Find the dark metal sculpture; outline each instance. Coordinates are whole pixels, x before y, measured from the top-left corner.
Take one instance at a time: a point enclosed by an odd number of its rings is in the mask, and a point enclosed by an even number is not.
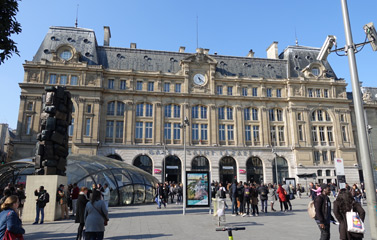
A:
[[[57,175],[66,176],[67,157],[69,152],[68,149],[68,128],[71,124],[72,116],[72,107],[71,94],[63,87],[58,87],[52,86],[50,87],[44,87],[46,92],[43,96],[43,110],[40,119],[40,125],[41,127],[40,132],[37,136],[36,152],[35,159],[35,175]]]

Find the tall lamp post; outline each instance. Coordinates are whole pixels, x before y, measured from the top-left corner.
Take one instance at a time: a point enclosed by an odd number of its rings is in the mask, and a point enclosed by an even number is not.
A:
[[[185,215],[186,211],[186,190],[187,186],[186,173],[186,127],[189,126],[189,121],[187,117],[185,117],[184,121],[181,125],[180,127],[183,129],[183,138],[184,156],[184,162],[182,170],[182,174],[183,190],[183,215]]]
[[[277,162],[277,158],[278,156],[276,152],[275,148],[272,147],[272,152],[274,155],[275,170],[276,178],[276,184],[280,183],[279,182],[278,177]]]

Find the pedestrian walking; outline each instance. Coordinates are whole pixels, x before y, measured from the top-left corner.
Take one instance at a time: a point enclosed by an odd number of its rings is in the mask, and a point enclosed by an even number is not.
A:
[[[161,203],[163,203],[165,208],[166,206],[166,204],[163,199],[163,188],[161,183],[157,183],[156,186],[156,191],[155,200],[158,205],[158,209],[161,209]]]
[[[352,194],[345,189],[341,189],[339,192],[337,199],[334,202],[334,214],[337,219],[339,223],[339,227],[340,239],[343,240],[358,240],[364,238],[363,234],[357,233],[352,233],[347,231],[347,222],[346,213],[351,211],[357,212],[360,217],[360,218],[363,222],[365,218],[365,212],[360,203],[356,201],[355,200],[352,196]]]
[[[87,196],[88,192],[88,188],[86,187],[82,187],[79,193],[78,199],[77,200],[76,213],[75,223],[79,223],[78,231],[77,235],[76,240],[81,240],[84,235],[83,231],[85,224],[85,219],[84,215],[85,213],[86,205],[89,201],[88,197]]]
[[[283,181],[283,185],[282,186],[286,193],[285,192],[286,196],[286,203],[288,204],[290,212],[291,210],[292,212],[292,205],[290,201],[292,192],[290,186],[285,183],[287,182]]]
[[[26,197],[25,193],[24,186],[23,184],[19,184],[19,185],[16,191],[16,195],[18,196],[20,204],[19,205],[18,210],[18,214],[21,219],[23,211],[24,204]]]
[[[314,202],[316,215],[315,214],[315,219],[318,226],[320,230],[320,240],[329,240],[330,238],[330,222],[335,220],[332,215],[331,212],[331,202],[328,196],[330,195],[330,187],[326,184],[321,184],[320,188],[321,186],[322,191],[320,195],[316,197]]]
[[[253,216],[259,216],[258,201],[258,191],[255,185],[256,184],[252,184],[251,193],[251,203],[253,212]]]
[[[86,236],[85,240],[102,240],[104,237],[105,226],[109,220],[108,216],[108,212],[106,208],[105,203],[101,198],[101,191],[93,191],[91,199],[86,205],[84,216],[85,226],[85,236]]]
[[[234,179],[232,184],[230,188],[230,192],[232,203],[232,216],[234,216],[238,215],[237,198],[237,183],[236,179]]]
[[[181,204],[182,200],[183,193],[182,186],[183,186],[181,182],[180,184],[177,184],[176,189],[177,195],[177,199],[176,204]]]
[[[286,192],[283,188],[281,184],[279,184],[278,187],[277,192],[279,199],[281,211],[283,211],[283,204],[284,206],[284,212],[288,211],[288,206],[286,200],[286,196],[287,196]]]
[[[77,204],[77,200],[79,196],[80,190],[78,186],[77,187],[77,183],[75,183],[74,182],[73,187],[71,191],[72,207],[72,215],[74,216],[76,214],[77,210],[76,208]]]
[[[273,185],[270,182],[268,189],[269,193],[268,197],[270,201],[271,209],[271,211],[275,212],[276,210],[274,208],[274,203],[276,199],[277,201],[276,191]]]
[[[41,217],[40,224],[43,224],[44,220],[44,209],[46,205],[49,201],[49,195],[45,189],[44,190],[44,186],[40,186],[39,191],[37,190],[34,191],[34,195],[37,196],[36,203],[36,215],[35,222],[32,224],[38,224],[39,218],[40,215]]]
[[[240,215],[243,215],[244,211],[243,199],[244,195],[244,187],[242,183],[242,181],[240,181],[237,186],[237,204],[238,210]]]
[[[217,192],[217,195],[222,201],[223,199],[225,207],[227,210],[228,206],[226,202],[226,188],[221,184],[223,183],[219,183],[219,188]]]
[[[250,201],[251,193],[249,185],[246,183],[244,183],[244,191],[243,204],[244,214],[242,215],[243,217],[247,216],[251,213],[250,210]]]
[[[0,221],[0,239],[5,239],[3,238],[7,237],[7,239],[17,239],[15,238],[10,238],[10,235],[16,235],[13,237],[18,237],[18,239],[23,240],[23,234],[25,234],[25,230],[22,228],[22,224],[21,220],[18,216],[17,211],[19,205],[19,201],[18,196],[14,195],[12,195],[7,198],[1,206]]]
[[[109,187],[107,183],[104,184],[104,185],[102,194],[104,202],[105,202],[106,209],[108,210],[110,197],[110,191]]]
[[[362,194],[360,190],[356,184],[355,183],[352,187],[351,192],[352,196],[353,196],[355,201],[360,203],[361,201]]]
[[[168,185],[169,184],[165,183],[164,182],[162,190],[163,198],[164,207],[166,207],[167,203],[168,205],[169,190]]]
[[[267,188],[264,184],[263,182],[262,185],[258,188],[258,192],[260,196],[261,204],[261,212],[267,213],[267,209],[268,195],[269,192]]]
[[[62,183],[59,187],[58,192],[58,200],[59,204],[61,207],[61,219],[65,219],[63,218],[69,219],[68,211],[67,200],[67,195],[63,185]]]

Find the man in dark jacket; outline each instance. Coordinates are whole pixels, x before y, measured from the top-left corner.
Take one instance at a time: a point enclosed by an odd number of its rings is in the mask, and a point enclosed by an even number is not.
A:
[[[36,215],[35,222],[32,224],[38,224],[39,218],[39,214],[41,214],[41,219],[40,224],[43,224],[44,218],[44,208],[49,201],[49,195],[45,189],[44,191],[44,186],[40,186],[39,191],[37,190],[35,190],[34,195],[38,197],[36,200]]]
[[[263,212],[267,213],[267,209],[268,195],[269,191],[266,186],[262,183],[262,184],[258,189],[258,190],[260,197],[262,207],[261,212]]]
[[[78,195],[76,208],[75,206],[76,211],[75,215],[76,213],[75,223],[79,223],[78,231],[77,235],[76,240],[81,240],[83,232],[83,229],[85,225],[85,217],[84,217],[86,205],[89,200],[87,197],[88,189],[87,187],[82,187],[81,190]]]
[[[234,216],[238,215],[237,198],[237,181],[238,180],[234,179],[230,189],[231,190],[230,193],[232,197],[232,216]]]
[[[320,240],[329,240],[330,238],[330,222],[335,220],[331,213],[331,202],[328,196],[330,195],[330,187],[326,184],[321,184],[321,195],[317,196],[314,201],[315,209],[316,212],[315,219],[317,223],[321,233],[320,238]]]

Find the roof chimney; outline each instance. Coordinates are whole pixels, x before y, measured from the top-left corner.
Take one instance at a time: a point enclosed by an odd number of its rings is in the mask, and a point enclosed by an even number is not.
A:
[[[196,53],[204,54],[203,53],[203,48],[196,48]]]
[[[266,49],[267,53],[267,58],[272,59],[278,59],[278,42],[275,41]]]
[[[207,55],[208,55],[209,51],[209,49],[203,49],[203,53]]]
[[[130,43],[130,48],[132,49],[136,49],[136,43]]]
[[[254,58],[254,54],[255,54],[251,48],[250,51],[248,53],[247,57],[252,58]]]
[[[109,26],[104,26],[104,44],[102,45],[107,46],[109,46],[110,42],[111,35],[110,28]]]
[[[184,53],[185,51],[185,47],[184,46],[180,46],[179,51],[180,53]]]

